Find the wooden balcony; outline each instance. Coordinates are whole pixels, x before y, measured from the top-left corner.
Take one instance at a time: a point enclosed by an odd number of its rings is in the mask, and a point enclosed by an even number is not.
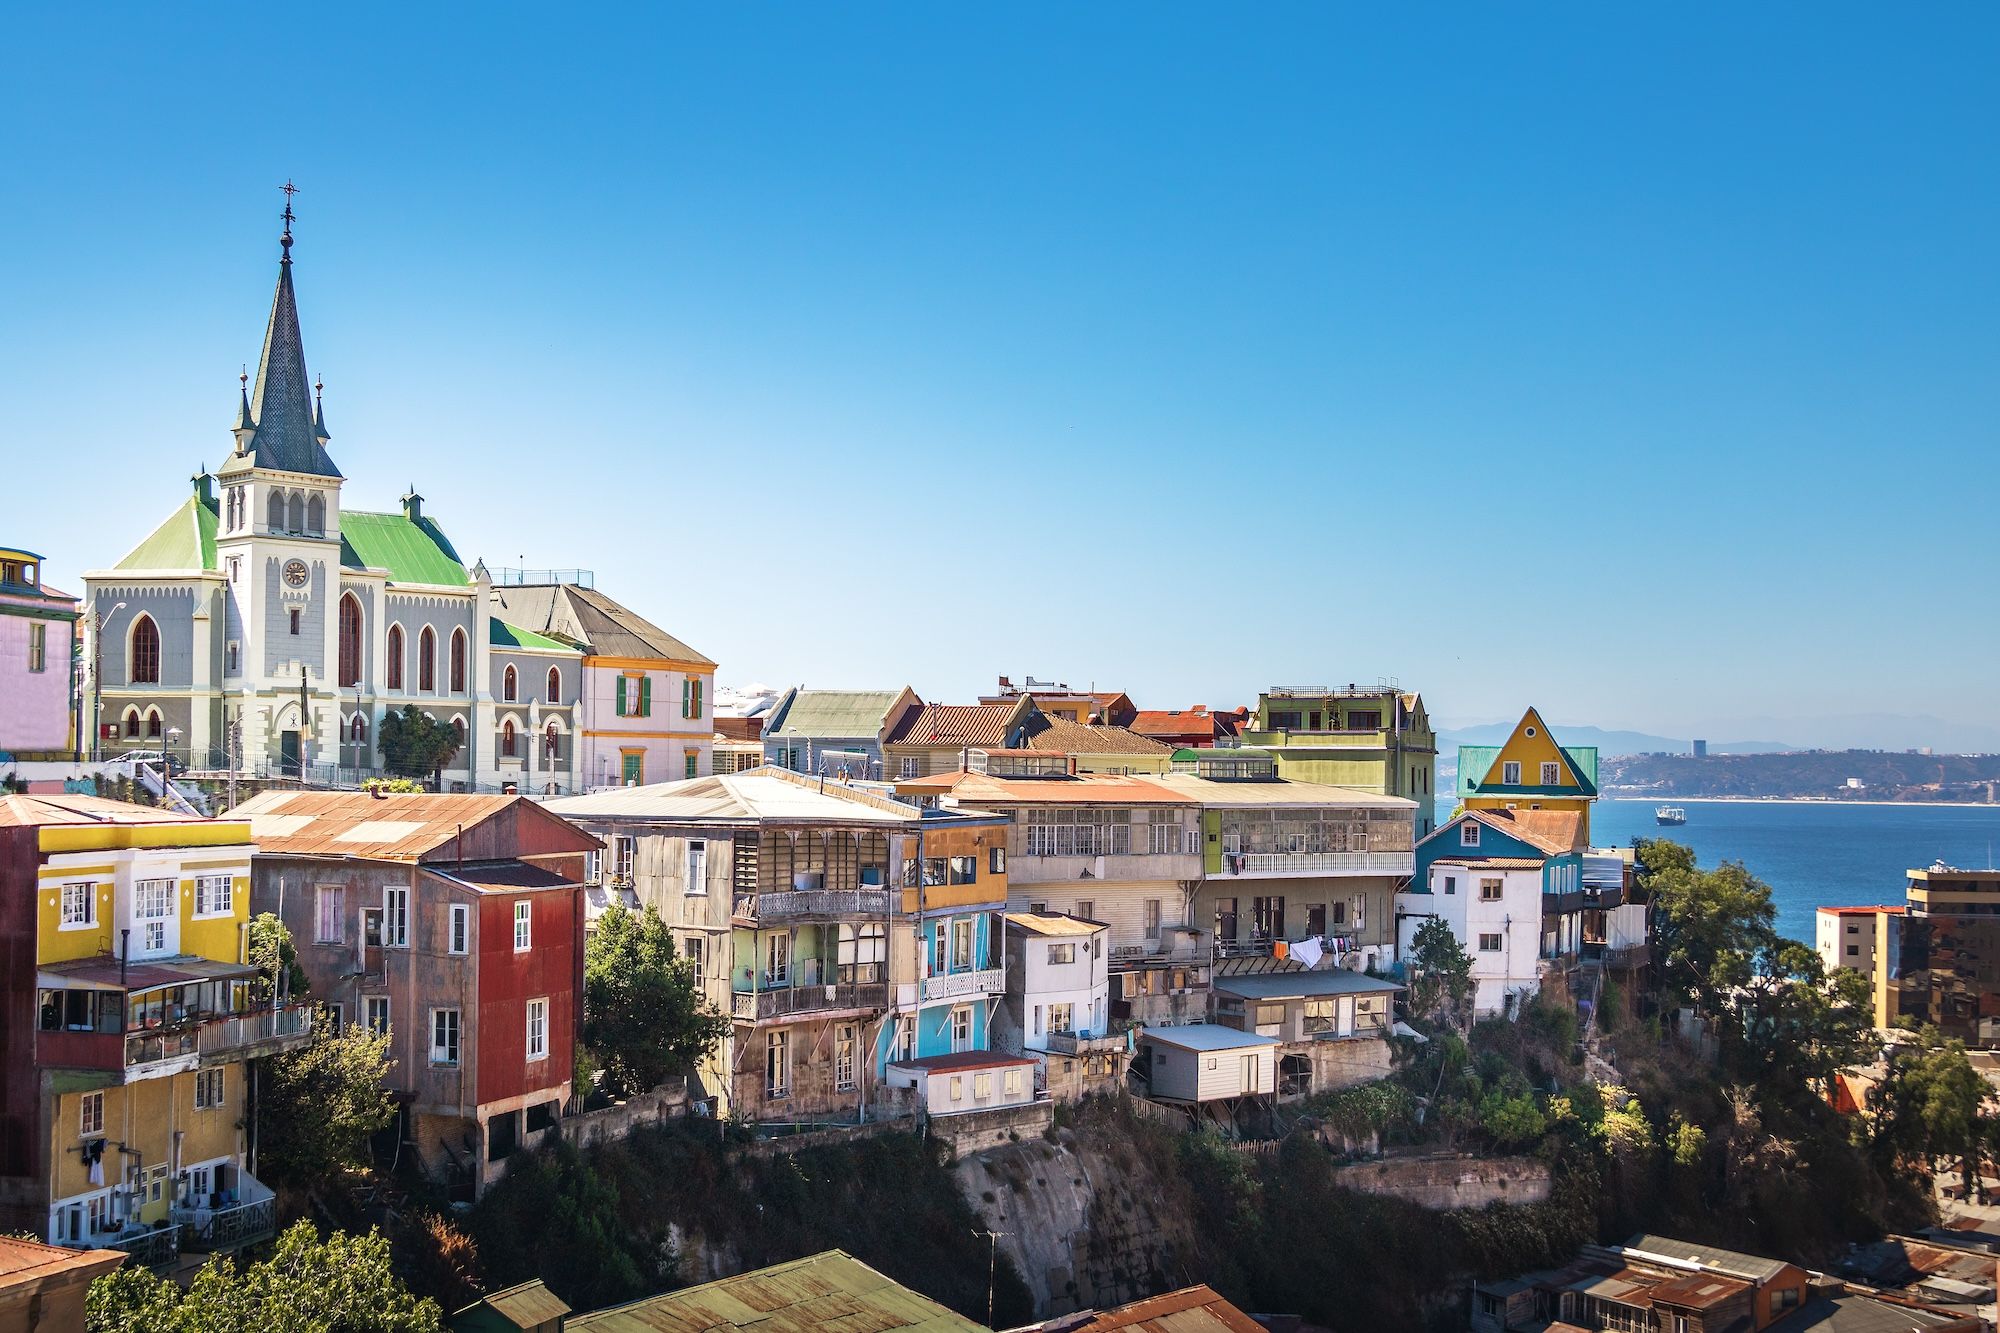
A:
[[[823,1012],[887,1008],[890,988],[886,982],[784,986],[751,992],[732,993],[732,1016],[738,1021],[759,1022]]]

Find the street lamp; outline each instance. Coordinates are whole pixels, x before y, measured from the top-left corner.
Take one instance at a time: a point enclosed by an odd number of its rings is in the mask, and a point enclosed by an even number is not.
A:
[[[104,612],[92,612],[92,681],[93,695],[92,718],[93,733],[92,754],[93,763],[101,759],[102,726],[101,715],[102,690],[101,685],[101,636],[105,621],[126,607],[127,603],[120,601]]]
[[[163,758],[163,766],[169,781],[173,776],[173,757],[183,732],[178,726],[169,726],[165,734],[167,748]]]

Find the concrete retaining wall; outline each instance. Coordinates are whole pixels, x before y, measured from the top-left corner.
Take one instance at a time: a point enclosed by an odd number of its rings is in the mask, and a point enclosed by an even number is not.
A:
[[[1395,1196],[1435,1210],[1482,1207],[1491,1203],[1529,1204],[1544,1201],[1550,1193],[1550,1172],[1547,1163],[1535,1158],[1521,1157],[1482,1159],[1452,1154],[1387,1159],[1340,1168],[1334,1177],[1341,1187],[1367,1193]]]

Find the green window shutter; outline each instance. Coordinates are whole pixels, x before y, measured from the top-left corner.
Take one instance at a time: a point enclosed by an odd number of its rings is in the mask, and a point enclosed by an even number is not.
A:
[[[627,678],[621,675],[616,679],[616,697],[615,712],[617,716],[627,716]]]
[[[690,711],[693,695],[693,682],[691,678],[684,678],[683,682],[682,703],[682,715],[684,719],[694,716]]]
[[[640,681],[638,716],[645,717],[651,717],[650,704],[650,676],[641,676]]]
[[[704,682],[698,678],[692,682],[693,698],[693,705],[690,717],[698,719],[703,715],[703,702]]]

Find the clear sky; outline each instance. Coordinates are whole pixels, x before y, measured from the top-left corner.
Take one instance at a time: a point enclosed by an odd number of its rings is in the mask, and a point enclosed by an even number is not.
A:
[[[239,365],[255,358],[275,274],[281,181],[298,181],[297,274],[309,368],[323,377],[347,505],[384,508],[414,482],[469,562],[594,567],[601,587],[719,660],[723,682],[913,685],[928,698],[967,700],[1003,672],[1125,688],[1149,706],[1250,702],[1265,684],[1401,679],[1448,721],[1511,718],[1532,701],[1555,719],[1718,737],[1771,720],[1904,711],[2000,725],[1994,507],[2000,492],[2000,11],[1990,6],[1114,6],[651,6],[580,19],[575,6],[9,8],[0,92],[0,538],[46,552],[55,582],[113,563],[177,502],[193,469],[225,457]]]

